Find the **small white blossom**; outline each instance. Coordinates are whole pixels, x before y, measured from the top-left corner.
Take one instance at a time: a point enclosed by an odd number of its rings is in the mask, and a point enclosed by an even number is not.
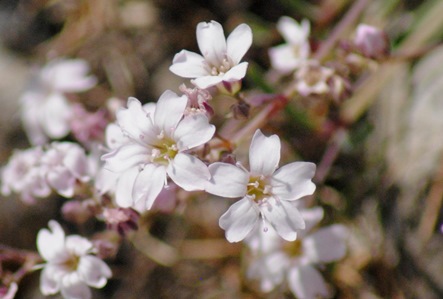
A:
[[[66,136],[70,130],[69,122],[72,115],[71,106],[64,93],[80,92],[85,91],[93,87],[96,83],[95,77],[87,75],[89,68],[88,64],[84,61],[79,59],[71,60],[65,60],[61,59],[50,62],[41,70],[31,86],[21,97],[22,115],[22,121],[30,142],[35,145],[40,145],[46,143],[48,138],[57,139]]]
[[[235,198],[243,198],[231,206],[226,213],[221,216],[219,224],[226,232],[226,239],[231,242],[237,242],[243,240],[261,220],[265,223],[265,230],[268,224],[275,228],[279,235],[286,240],[296,240],[297,230],[304,229],[305,225],[294,201],[304,196],[313,194],[315,187],[311,180],[315,172],[315,164],[307,162],[294,162],[277,169],[280,158],[280,139],[276,134],[269,137],[264,136],[261,131],[257,130],[254,135],[250,147],[249,160],[250,170],[227,163],[217,162],[210,165],[209,169],[212,176],[205,189],[209,193],[222,197]]]
[[[175,183],[187,191],[198,190],[203,190],[205,181],[209,179],[210,175],[206,165],[196,157],[188,153],[189,150],[204,144],[211,139],[215,131],[215,127],[209,124],[207,117],[203,114],[197,114],[184,116],[188,101],[186,96],[179,97],[171,91],[166,91],[162,95],[155,106],[143,106],[135,97],[128,100],[127,109],[120,110],[117,114],[117,123],[126,137],[122,144],[103,156],[105,163],[104,167],[113,172],[118,174],[116,189],[116,203],[122,207],[132,207],[140,211],[150,209],[155,200],[167,182],[167,176],[172,179]],[[121,140],[121,133],[113,131],[108,131],[107,141]]]
[[[217,85],[223,81],[230,82],[235,82],[240,80],[245,76],[248,64],[247,62],[240,62],[252,43],[252,32],[250,27],[245,24],[241,24],[235,28],[233,32],[225,39],[223,28],[217,21],[212,21],[208,23],[204,22],[199,23],[196,30],[197,40],[200,51],[202,55],[185,50],[183,50],[175,55],[170,70],[177,75],[186,78],[194,78],[193,82],[198,88],[205,89]]]
[[[306,222],[306,229],[300,232],[296,242],[287,242],[281,239],[274,230],[270,229],[266,232],[259,228],[253,231],[246,240],[253,254],[253,260],[249,267],[247,274],[249,278],[259,280],[262,291],[269,292],[286,281],[292,293],[299,299],[310,299],[331,297],[331,293],[327,285],[317,267],[325,263],[329,263],[340,259],[346,254],[346,247],[347,229],[342,225],[331,225],[312,232],[313,227],[317,225],[323,216],[323,210],[319,208],[301,210],[302,215]]]
[[[43,268],[40,279],[40,290],[45,295],[52,295],[60,292],[64,298],[74,299],[86,299],[91,298],[91,292],[89,287],[100,288],[104,287],[109,279],[112,275],[110,268],[100,259],[92,255],[95,249],[92,243],[88,240],[78,235],[74,235],[66,236],[62,228],[58,222],[51,220],[48,225],[50,229],[41,229],[38,234],[37,239],[37,247],[40,254],[46,262]]]
[[[309,36],[310,32],[310,26],[309,21],[303,20],[300,24],[292,18],[286,16],[280,18],[277,24],[277,28],[284,38],[287,43],[269,49],[269,55],[271,62],[273,68],[283,73],[288,73],[300,67],[303,63],[307,61],[310,54]]]
[[[296,90],[303,96],[308,96],[314,94],[318,95],[325,94],[331,91],[331,87],[329,86],[328,81],[333,77],[334,73],[332,69],[325,67],[321,66],[317,61],[309,61],[302,66],[295,74],[295,80],[296,78],[295,86]]]

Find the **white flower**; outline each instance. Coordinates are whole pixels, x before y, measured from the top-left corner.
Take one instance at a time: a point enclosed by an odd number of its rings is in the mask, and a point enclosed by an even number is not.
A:
[[[48,137],[56,139],[66,136],[69,132],[69,122],[71,118],[71,106],[64,94],[65,93],[86,91],[95,85],[96,81],[95,77],[87,76],[89,69],[88,64],[84,61],[79,59],[71,60],[63,60],[61,59],[50,62],[42,69],[29,89],[21,96],[22,114],[22,121],[30,142],[35,145],[40,145],[46,143]]]
[[[89,161],[85,153],[84,149],[75,143],[67,142],[52,142],[41,160],[41,166],[43,169],[47,183],[61,195],[65,197],[73,197],[77,181],[86,182],[90,179],[89,174]]]
[[[258,223],[260,218],[274,227],[280,236],[287,240],[295,240],[297,235],[296,231],[304,228],[305,224],[294,201],[304,196],[313,194],[315,187],[311,180],[315,172],[315,164],[307,162],[294,162],[280,168],[276,171],[280,158],[280,141],[277,135],[266,137],[258,129],[254,135],[251,143],[249,157],[250,171],[230,164],[217,162],[210,165],[209,170],[212,176],[205,189],[208,193],[229,198],[243,198],[231,206],[226,213],[221,216],[219,224],[226,232],[226,239],[231,242],[238,242],[245,238]]]
[[[312,60],[304,64],[295,74],[295,80],[296,78],[295,86],[296,90],[303,96],[308,96],[314,94],[318,95],[327,93],[331,91],[331,88],[328,82],[334,75],[334,71],[329,68],[321,66],[317,61]]]
[[[196,30],[197,40],[200,51],[202,55],[185,50],[183,50],[175,55],[170,70],[177,75],[186,78],[194,78],[193,83],[198,87],[202,89],[217,85],[223,81],[230,82],[235,82],[240,80],[245,76],[248,64],[247,62],[239,62],[252,44],[252,32],[250,27],[246,24],[242,24],[236,27],[226,40],[224,34],[222,26],[217,21],[212,21],[208,23],[204,22],[199,23]]]
[[[292,18],[286,16],[280,18],[277,24],[277,28],[284,38],[287,43],[269,49],[269,54],[271,62],[273,68],[283,73],[288,73],[298,68],[306,61],[307,61],[310,54],[309,36],[310,32],[310,26],[309,21],[303,20],[300,25]]]
[[[41,229],[38,234],[37,239],[37,247],[40,254],[46,262],[42,271],[40,281],[40,290],[45,295],[52,295],[60,292],[64,298],[81,299],[91,298],[91,292],[88,286],[96,288],[103,288],[112,274],[110,268],[102,260],[90,254],[94,252],[93,244],[89,241],[81,236],[75,235],[66,236],[60,224],[53,220],[51,220],[48,225],[50,229]]]
[[[346,254],[346,247],[347,229],[342,225],[333,225],[311,232],[311,229],[319,223],[323,216],[323,211],[320,207],[307,210],[301,210],[302,215],[306,222],[306,230],[300,232],[298,239],[294,242],[287,242],[281,239],[275,231],[271,229],[266,232],[259,228],[247,237],[247,243],[251,248],[253,255],[253,261],[248,270],[248,277],[252,279],[259,279],[262,291],[269,292],[286,281],[292,293],[299,299],[312,299],[329,297],[331,293],[316,266],[339,260]]]
[[[184,117],[185,110],[187,106],[188,100],[185,95],[180,97],[171,91],[166,91],[161,96],[156,106],[143,106],[135,97],[128,100],[127,109],[120,110],[117,114],[117,122],[127,139],[118,147],[102,157],[105,161],[105,167],[111,171],[119,174],[116,190],[116,203],[122,207],[132,207],[140,211],[150,209],[155,199],[167,183],[167,176],[172,179],[175,183],[187,191],[198,190],[203,190],[204,186],[210,175],[206,165],[196,157],[188,153],[189,150],[204,144],[211,139],[215,131],[215,127],[209,124],[207,117],[201,113]],[[121,139],[120,133],[116,133],[116,141]],[[107,136],[107,140],[113,140],[114,136]]]
[[[17,151],[11,156],[7,165],[2,170],[2,184],[1,191],[3,195],[8,196],[13,192],[19,194],[24,202],[33,203],[36,197],[41,198],[49,196],[51,192],[51,190],[45,178],[44,173],[40,166],[40,162],[44,154],[44,153],[41,147],[36,147],[25,150]]]

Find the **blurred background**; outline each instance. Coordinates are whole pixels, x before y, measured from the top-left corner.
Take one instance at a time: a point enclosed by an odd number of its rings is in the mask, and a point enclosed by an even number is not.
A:
[[[344,260],[325,269],[325,277],[335,288],[337,298],[443,298],[443,237],[441,232],[443,188],[443,24],[443,2],[439,0],[315,0],[93,0],[0,0],[0,164],[4,166],[14,149],[30,147],[20,123],[19,100],[39,66],[56,57],[81,58],[89,62],[100,83],[80,100],[92,111],[98,109],[111,96],[123,99],[133,96],[145,102],[156,99],[166,89],[177,90],[183,80],[168,71],[174,54],[183,49],[198,52],[195,34],[196,25],[202,21],[216,20],[222,24],[227,34],[240,23],[250,24],[254,35],[253,45],[244,58],[251,66],[243,88],[257,88],[257,78],[271,67],[266,49],[284,42],[274,26],[281,16],[311,20],[313,49],[327,40],[357,2],[365,6],[357,19],[340,32],[340,39],[350,39],[358,23],[366,23],[385,30],[390,39],[392,56],[355,80],[352,95],[341,103],[336,112],[348,126],[345,138],[335,139],[286,114],[268,122],[268,131],[278,131],[292,156],[319,164],[326,150],[335,151],[335,161],[318,187],[315,200],[326,209],[325,223],[345,223],[351,230],[348,254]],[[149,232],[164,243],[149,242],[140,244],[141,251],[125,241],[111,263],[114,277],[103,290],[94,290],[94,298],[293,298],[290,293],[261,294],[254,284],[245,281],[240,257],[242,253],[241,245],[226,242],[217,224],[219,215],[226,209],[226,205],[206,195],[188,204],[185,211],[174,215],[155,214],[141,221],[149,221]],[[62,199],[48,198],[31,207],[13,196],[0,199],[0,243],[16,248],[34,251],[37,232],[51,219],[60,219]],[[25,277],[20,284],[17,298],[43,298],[38,289],[39,275],[38,271]],[[147,250],[172,250],[180,243],[182,247],[179,260],[169,265],[159,265]],[[71,233],[90,233],[101,228],[100,224],[92,222],[83,227],[67,226]]]

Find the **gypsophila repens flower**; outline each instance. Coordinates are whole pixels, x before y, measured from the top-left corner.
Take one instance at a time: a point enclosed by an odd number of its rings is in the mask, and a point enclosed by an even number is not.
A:
[[[297,230],[304,229],[305,225],[294,201],[307,195],[311,195],[315,190],[315,186],[311,180],[315,172],[315,164],[307,162],[294,162],[277,169],[280,158],[280,138],[276,135],[267,137],[258,129],[254,135],[250,146],[249,157],[250,171],[238,164],[234,165],[220,162],[213,163],[208,167],[212,177],[205,187],[206,192],[219,196],[230,198],[242,198],[229,208],[227,212],[220,217],[219,224],[226,232],[226,239],[231,242],[237,242],[243,240],[262,220],[265,231],[269,225],[273,227],[281,237],[287,240],[296,240]]]

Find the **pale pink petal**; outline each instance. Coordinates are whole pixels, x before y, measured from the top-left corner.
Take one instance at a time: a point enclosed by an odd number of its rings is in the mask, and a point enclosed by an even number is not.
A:
[[[85,282],[81,280],[77,272],[74,272],[64,276],[62,280],[61,291],[62,296],[67,299],[91,299],[91,292],[89,288]]]
[[[46,177],[49,184],[52,188],[56,190],[56,192],[65,197],[68,198],[72,197],[74,194],[75,181],[75,177],[71,174],[69,170],[65,168],[58,167],[48,172]]]
[[[138,207],[138,210],[142,211],[151,209],[152,205],[160,193],[164,186],[166,181],[166,167],[161,165],[151,164],[147,164],[139,174],[136,179],[132,191],[132,197],[134,201],[132,207]]]
[[[249,174],[240,168],[228,163],[217,162],[212,164],[208,166],[211,176],[210,180],[206,183],[205,190],[208,193],[223,197],[231,198],[235,198],[242,197],[246,195],[247,188],[247,184],[249,179]]]
[[[52,268],[54,268],[47,264],[40,275],[40,290],[42,294],[46,296],[56,294],[60,289],[60,284],[59,279],[58,279],[53,275]]]
[[[197,41],[200,51],[204,57],[207,62],[214,66],[219,66],[222,62],[225,57],[226,53],[226,42],[222,26],[216,21],[212,21],[208,23],[204,22],[198,23],[196,31]]]
[[[192,79],[192,83],[196,86],[201,89],[206,89],[212,86],[214,86],[222,82],[223,80],[223,78],[219,76],[203,76],[205,77],[200,77],[193,80]]]
[[[40,108],[40,122],[44,130],[49,137],[56,139],[64,137],[68,134],[70,130],[69,121],[71,117],[72,113],[71,106],[63,95],[58,93],[51,93],[46,100]]]
[[[233,82],[242,80],[245,76],[247,71],[248,64],[247,62],[243,62],[239,64],[234,66],[227,72],[222,76],[222,81]]]
[[[226,239],[231,243],[240,241],[244,239],[251,231],[257,223],[259,219],[259,213],[256,208],[254,203],[249,199],[245,197],[232,205],[230,207],[227,212],[226,212],[220,217],[219,222],[220,227],[225,230]]]
[[[249,158],[251,175],[258,175],[271,176],[274,172],[278,165],[280,158],[280,150],[281,146],[279,137],[276,135],[272,135],[268,137],[262,134],[261,130],[256,130],[251,142],[249,154]]]
[[[294,241],[297,237],[297,231],[305,228],[305,223],[295,203],[282,200],[276,200],[273,198],[268,198],[265,204],[261,205],[260,210],[264,217],[273,227],[280,236],[284,239],[288,241]]]
[[[311,180],[314,176],[316,167],[315,164],[308,162],[293,162],[278,169],[274,174],[271,180],[272,190],[273,194],[282,200],[295,200],[307,195],[311,195],[315,190],[316,186]]]
[[[347,238],[348,232],[345,226],[336,224],[328,227],[323,228],[310,235],[305,237],[303,243],[304,251],[313,263],[317,263],[321,262],[326,263],[342,259],[346,252],[346,244],[345,239]]]
[[[208,118],[203,114],[193,114],[185,117],[178,125],[174,133],[173,139],[175,140],[180,151],[190,149],[203,144],[209,141],[213,137],[215,130],[215,126],[208,123]]]
[[[97,288],[101,288],[106,285],[107,281],[112,275],[111,270],[107,264],[98,258],[91,255],[81,256],[78,267],[78,271],[80,278],[84,281],[90,286]]]
[[[322,276],[315,268],[309,265],[300,266],[294,267],[289,271],[288,276],[288,284],[291,291],[297,298],[302,299],[307,299],[326,298],[330,296],[330,293]]]
[[[106,135],[106,145],[111,149],[115,149],[124,144],[127,140],[127,138],[123,133],[122,129],[116,124],[114,123],[110,123],[106,128],[105,137]]]
[[[144,144],[149,144],[152,140],[156,140],[156,137],[159,132],[157,132],[153,124],[151,119],[144,110],[139,100],[135,98],[129,97],[127,104],[127,109],[123,108],[116,113],[117,122],[123,131],[134,140]]]
[[[211,177],[207,166],[200,160],[196,157],[182,153],[178,153],[175,157],[170,163],[167,169],[167,172],[170,178],[179,186],[187,191],[204,190],[206,183]]]
[[[63,143],[69,146],[69,151],[67,151],[63,159],[63,165],[78,179],[84,182],[89,180],[89,176],[88,161],[84,150],[80,147],[75,144],[67,143]]]
[[[52,69],[45,75],[50,75],[45,78],[45,80],[52,85],[55,89],[62,92],[79,92],[87,90],[93,87],[97,83],[97,79],[93,76],[86,76],[89,71],[89,66],[87,62],[83,60],[79,59],[74,59],[70,60],[62,60],[56,61],[48,66]]]
[[[162,130],[169,137],[183,116],[184,111],[187,105],[188,100],[186,96],[179,96],[175,93],[167,89],[160,97],[157,103],[156,109],[154,115],[154,121],[156,126]]]
[[[170,66],[169,70],[175,74],[181,77],[188,78],[194,78],[209,75],[208,68],[205,64],[205,59],[200,55],[196,53],[185,50],[182,50],[174,56],[173,60],[173,64]]]
[[[66,238],[66,242],[65,244],[67,252],[72,255],[78,256],[82,256],[88,254],[93,248],[93,244],[88,240],[78,235],[68,235]]]
[[[102,158],[106,163],[104,167],[110,171],[115,172],[120,172],[138,165],[142,165],[149,161],[150,156],[146,147],[137,143],[129,143],[113,151],[102,156]]]
[[[37,237],[37,247],[40,255],[47,261],[51,261],[57,258],[64,250],[65,234],[62,228],[58,222],[51,220],[48,224],[49,230],[44,228],[39,231]]]
[[[250,47],[252,43],[252,32],[250,27],[246,24],[241,24],[235,28],[227,38],[227,55],[231,60],[234,64],[238,64]]]
[[[115,199],[118,206],[125,208],[131,207],[134,203],[132,195],[133,191],[133,187],[136,179],[139,174],[139,169],[137,166],[130,168],[123,173],[121,175],[117,183]]]

